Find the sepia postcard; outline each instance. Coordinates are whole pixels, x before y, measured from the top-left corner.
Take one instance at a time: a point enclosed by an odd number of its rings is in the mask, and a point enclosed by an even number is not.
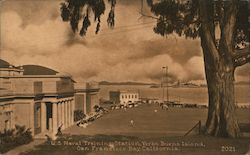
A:
[[[15,155],[152,155],[250,155],[250,0],[245,0],[0,0],[0,154]]]

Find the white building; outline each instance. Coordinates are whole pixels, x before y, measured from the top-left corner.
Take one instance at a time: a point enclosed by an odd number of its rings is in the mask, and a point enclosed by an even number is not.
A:
[[[35,138],[46,138],[46,134],[54,138],[60,126],[62,130],[71,127],[74,123],[74,114],[76,110],[82,110],[86,115],[94,111],[94,106],[99,104],[99,98],[98,93],[100,89],[98,83],[94,82],[86,83],[76,83],[70,75],[60,73],[52,69],[43,66],[33,65],[15,66],[1,59],[0,60],[0,132],[6,130],[15,128],[15,125],[21,125],[31,129],[32,135]]]
[[[11,129],[15,127],[15,125],[25,125],[26,128],[30,128],[33,136],[35,137],[44,138],[46,134],[52,137],[54,137],[57,132],[59,126],[62,126],[62,129],[66,129],[74,124],[73,116],[75,107],[74,92],[75,94],[74,83],[71,76],[67,75],[63,75],[51,69],[42,66],[30,65],[20,66],[18,67],[11,65],[7,62],[0,59],[0,131]]]
[[[126,105],[130,103],[133,103],[138,102],[140,97],[139,98],[139,94],[138,92],[126,91],[110,91],[110,101],[111,101],[115,104],[121,104]]]

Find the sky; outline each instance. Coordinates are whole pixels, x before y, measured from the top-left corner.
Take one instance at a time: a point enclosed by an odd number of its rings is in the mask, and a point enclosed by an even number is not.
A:
[[[115,82],[122,81],[157,82],[161,80],[163,66],[169,66],[169,74],[172,81],[180,80],[185,82],[189,81],[199,83],[204,83],[204,69],[203,58],[199,39],[193,40],[173,35],[166,37],[161,37],[153,32],[153,28],[156,22],[153,18],[140,18],[140,0],[117,0],[115,15],[115,29],[108,29],[106,21],[108,12],[110,7],[107,3],[105,13],[101,19],[101,29],[99,34],[95,35],[95,23],[92,23],[85,38],[73,34],[68,22],[63,22],[60,16],[60,4],[63,0],[6,0],[0,2],[1,11],[0,18],[1,33],[0,48],[0,58],[5,60],[16,66],[30,64],[45,66],[60,72],[72,75],[76,81],[111,81]],[[249,64],[236,70],[236,81],[246,81],[249,79],[248,75],[250,68]],[[150,14],[148,9],[144,8],[144,13]]]

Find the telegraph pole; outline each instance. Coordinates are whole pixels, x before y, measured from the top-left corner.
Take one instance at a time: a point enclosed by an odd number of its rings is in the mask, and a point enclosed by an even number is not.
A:
[[[250,71],[249,74],[249,87],[248,94],[250,97]]]
[[[167,92],[167,104],[169,101],[169,96],[168,83],[168,66],[166,66],[166,78]]]
[[[164,104],[165,95],[164,84],[165,79],[164,76],[164,68],[166,67],[162,67],[162,84],[161,82],[162,90],[162,98]]]
[[[165,93],[164,86],[165,88],[164,83],[166,82],[166,88],[167,86],[166,91],[167,95],[166,93],[167,97],[167,104],[169,101],[169,97],[168,82],[168,66],[164,66],[163,68],[162,66],[163,72],[162,82],[163,94],[163,102],[165,98]],[[165,80],[166,77],[166,81]]]

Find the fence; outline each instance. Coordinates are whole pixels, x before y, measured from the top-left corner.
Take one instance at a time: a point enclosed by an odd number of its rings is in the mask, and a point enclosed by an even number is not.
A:
[[[201,134],[201,121],[200,121],[192,127],[184,136],[184,137],[188,135],[190,133],[198,126],[198,133]]]

